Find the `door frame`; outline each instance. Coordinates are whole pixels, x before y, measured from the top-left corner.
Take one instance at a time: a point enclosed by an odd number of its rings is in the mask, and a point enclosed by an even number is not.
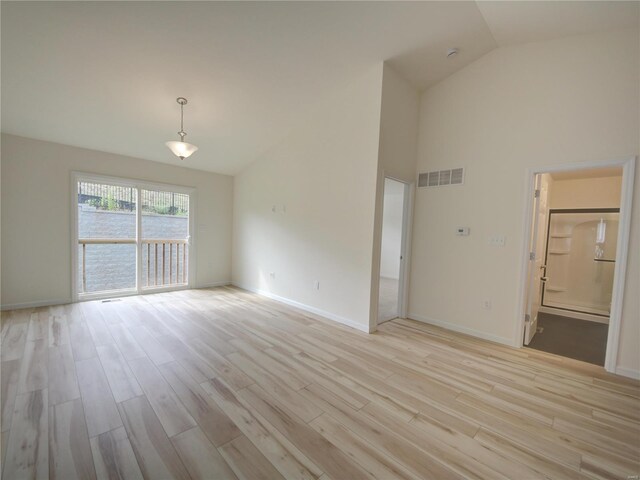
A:
[[[408,182],[389,175],[384,175],[382,179],[382,210],[381,215],[384,215],[384,189],[385,180],[389,179],[400,183],[404,186],[403,197],[403,215],[401,231],[401,259],[399,273],[398,296],[398,318],[406,318],[408,308],[410,263],[413,204],[415,182]],[[380,235],[380,241],[379,264],[381,264],[383,223],[381,218]],[[379,325],[379,311],[376,307],[376,326]],[[378,292],[377,305],[379,305],[380,293],[378,287]],[[377,280],[379,283],[380,275],[380,269],[378,269]]]
[[[71,240],[71,278],[72,302],[85,301],[109,298],[165,292],[192,288],[195,283],[196,273],[196,215],[196,189],[191,187],[119,177],[76,171],[72,171],[70,176]],[[77,290],[79,280],[77,276],[78,260],[78,223],[77,184],[80,181],[103,183],[119,186],[132,187],[137,189],[136,230],[136,288],[84,294],[81,297]],[[142,269],[141,261],[141,245],[139,241],[141,236],[141,220],[142,212],[140,208],[141,189],[176,192],[189,195],[189,232],[188,279],[186,285],[162,287],[149,289],[141,287],[140,281]]]
[[[533,316],[533,306],[537,300],[533,294],[535,290],[533,283],[537,280],[540,273],[537,269],[536,263],[539,259],[538,244],[537,240],[540,233],[541,226],[540,221],[541,208],[543,175],[537,174],[533,176],[534,187],[534,192],[540,192],[540,195],[534,195],[532,206],[531,231],[529,241],[529,256],[527,264],[527,271],[525,274],[527,279],[524,310],[524,320],[523,345],[528,346],[535,335],[535,330],[537,327],[537,318],[540,308]],[[545,199],[546,203],[545,206],[548,212],[548,190]],[[545,246],[545,263],[539,267],[544,267],[546,273],[546,244]],[[528,333],[527,330],[527,316],[529,320]],[[524,341],[528,335],[529,341]],[[539,280],[541,281],[542,275]]]
[[[631,214],[636,156],[623,158],[608,160],[544,166],[526,169],[524,192],[525,197],[523,223],[522,229],[523,235],[521,250],[521,270],[519,292],[519,298],[516,315],[516,326],[514,346],[523,348],[525,321],[527,278],[527,262],[529,261],[530,239],[532,224],[534,201],[533,203],[535,177],[537,174],[572,171],[608,167],[622,167],[622,179],[618,238],[617,242],[616,263],[614,274],[611,310],[609,325],[604,369],[609,372],[616,373],[619,346],[620,332],[626,273],[631,222]]]
[[[400,318],[406,318],[408,313],[409,286],[410,262],[412,227],[413,202],[415,183],[401,182],[404,186],[403,215],[401,249],[402,260],[400,266],[399,299],[399,305],[398,314]]]

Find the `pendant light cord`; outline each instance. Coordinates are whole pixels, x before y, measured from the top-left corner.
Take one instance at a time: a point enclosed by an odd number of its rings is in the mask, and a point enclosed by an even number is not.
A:
[[[179,141],[184,142],[184,137],[186,136],[186,132],[184,130],[184,106],[187,102],[186,98],[181,97],[177,97],[177,101],[180,106],[181,110],[180,129],[178,133],[181,139],[182,140]]]
[[[181,132],[184,133],[183,122],[183,111],[184,105],[185,104],[181,103]]]

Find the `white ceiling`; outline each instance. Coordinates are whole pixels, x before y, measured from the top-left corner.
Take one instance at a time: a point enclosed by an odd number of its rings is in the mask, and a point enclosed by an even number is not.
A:
[[[563,2],[561,7],[545,2],[197,2],[1,2],[2,128],[3,132],[233,175],[278,142],[329,94],[380,61],[386,61],[419,89],[425,89],[500,45],[627,27],[638,22],[638,2]],[[174,157],[163,143],[177,138],[180,111],[174,99],[180,95],[190,99],[185,111],[186,139],[201,149],[184,162]],[[446,59],[447,48],[458,47],[461,52],[452,59]]]
[[[519,43],[548,40],[568,36],[634,27],[638,27],[640,11],[638,1],[568,1],[478,1],[477,5],[499,46],[504,46]]]

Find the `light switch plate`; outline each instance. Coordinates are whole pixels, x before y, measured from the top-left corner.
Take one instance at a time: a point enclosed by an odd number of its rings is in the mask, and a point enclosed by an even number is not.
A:
[[[494,235],[489,238],[489,243],[490,245],[495,246],[504,247],[506,243],[506,237],[503,235]]]

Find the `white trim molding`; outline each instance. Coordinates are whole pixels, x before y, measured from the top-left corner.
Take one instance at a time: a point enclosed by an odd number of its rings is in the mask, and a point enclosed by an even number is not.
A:
[[[640,370],[624,367],[617,366],[616,369],[615,374],[619,375],[638,380],[640,380]]]
[[[232,282],[227,280],[228,281],[221,281],[197,285],[193,288],[196,289],[204,289],[218,287],[228,286],[232,285]]]
[[[0,305],[0,310],[4,311],[9,310],[14,310],[28,308],[46,307],[50,306],[63,305],[88,301],[101,300],[111,298],[121,298],[140,295],[149,295],[184,290],[212,288],[215,287],[228,286],[232,284],[230,281],[222,281],[201,285],[191,288],[187,286],[176,286],[145,289],[140,293],[134,290],[124,291],[110,291],[108,296],[91,296],[91,294],[84,295],[74,302],[71,298],[30,302],[14,304],[6,304]]]
[[[413,313],[409,313],[408,316],[409,319],[432,325],[456,332],[468,335],[508,346],[513,346],[512,339],[491,334],[453,323],[441,320],[434,319],[429,317]]]
[[[4,304],[0,306],[0,310],[4,311],[9,310],[14,310],[28,308],[44,307],[48,306],[63,305],[72,303],[72,299],[68,298],[66,299],[59,299],[40,301],[29,302],[13,304]]]
[[[272,293],[264,290],[251,288],[232,282],[231,285],[257,294],[303,310],[320,316],[332,321],[339,323],[366,333],[371,333],[369,330],[369,325],[363,324],[320,309],[315,307],[304,304]]]

